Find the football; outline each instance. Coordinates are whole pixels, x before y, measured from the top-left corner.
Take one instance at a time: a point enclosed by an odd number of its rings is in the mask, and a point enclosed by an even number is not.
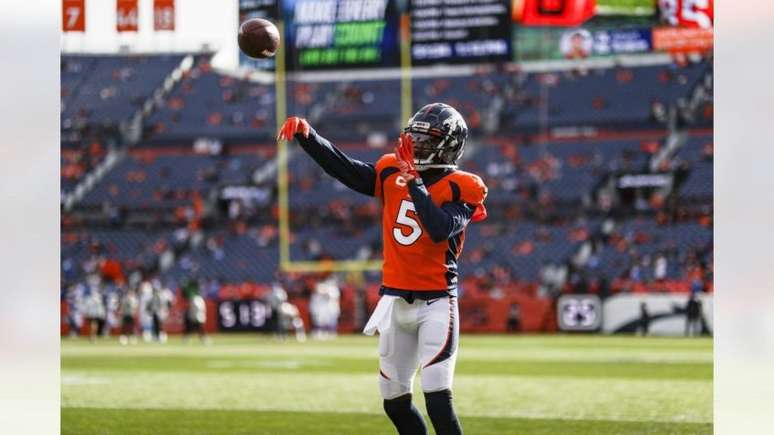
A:
[[[238,44],[243,53],[252,58],[264,59],[269,58],[275,55],[279,45],[280,37],[278,28],[271,22],[265,19],[259,18],[255,18],[247,20],[241,24],[238,34]]]

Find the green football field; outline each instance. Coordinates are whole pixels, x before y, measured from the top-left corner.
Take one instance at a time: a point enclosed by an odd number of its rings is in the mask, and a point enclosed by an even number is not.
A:
[[[175,336],[166,344],[151,343],[123,346],[111,339],[92,344],[85,340],[62,340],[62,433],[76,435],[109,434],[395,434],[383,410],[378,390],[376,337],[346,336],[330,341],[278,342],[265,335],[216,336],[210,344],[183,343]],[[467,434],[712,434],[712,340],[589,336],[462,336],[454,389],[456,410]],[[421,390],[415,385],[415,402],[425,413]]]

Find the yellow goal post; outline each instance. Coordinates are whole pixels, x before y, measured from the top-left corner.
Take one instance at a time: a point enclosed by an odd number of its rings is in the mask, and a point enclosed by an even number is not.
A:
[[[343,260],[299,261],[291,259],[290,251],[289,190],[288,167],[288,143],[284,140],[277,140],[277,165],[279,240],[279,262],[280,270],[284,272],[345,272],[376,271],[381,270],[382,260]],[[404,124],[412,114],[412,93],[409,18],[407,14],[403,14],[400,21],[401,79],[401,119]],[[276,131],[279,131],[287,116],[287,89],[284,38],[280,38],[280,43],[275,58]],[[280,35],[284,35],[284,21],[280,20],[277,24]]]

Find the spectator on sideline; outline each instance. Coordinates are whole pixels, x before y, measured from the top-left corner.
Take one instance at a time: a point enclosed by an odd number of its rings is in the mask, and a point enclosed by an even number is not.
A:
[[[272,311],[275,323],[274,325],[275,329],[275,338],[283,340],[286,338],[285,320],[283,317],[282,304],[286,303],[288,298],[287,293],[280,283],[275,281],[272,285],[272,288],[268,298],[270,307]]]
[[[164,324],[168,316],[173,300],[173,296],[170,290],[162,286],[158,279],[152,280],[152,294],[148,304],[148,310],[151,314],[153,338],[160,343],[165,343],[167,339],[167,335],[164,329]]]
[[[121,344],[136,343],[137,339],[135,319],[139,305],[137,295],[135,290],[131,288],[127,288],[122,296],[119,307],[121,318],[121,335],[119,339]]]
[[[84,295],[85,287],[83,283],[78,283],[67,286],[65,297],[68,309],[67,319],[69,330],[69,336],[74,338],[80,335],[80,330],[83,324]]]
[[[692,292],[686,306],[686,317],[685,336],[693,337],[702,335],[701,306],[701,301],[696,297],[696,292]]]
[[[90,274],[87,279],[86,291],[84,296],[85,302],[85,317],[89,326],[89,333],[90,341],[94,341],[102,330],[105,324],[106,314],[106,310],[102,293],[101,284],[101,280],[97,274]]]
[[[512,303],[510,307],[508,316],[507,321],[507,327],[506,327],[509,332],[520,332],[522,327],[521,322],[521,311],[519,303]]]
[[[153,294],[153,286],[149,279],[144,275],[139,287],[139,296],[138,294],[140,308],[139,313],[139,321],[142,332],[142,336],[144,341],[148,342],[152,340],[153,318],[150,309],[150,304]]]
[[[340,290],[333,275],[316,283],[314,290],[311,296],[309,305],[313,320],[313,338],[326,339],[333,338],[337,335],[338,320],[340,313]]]
[[[206,304],[204,298],[202,297],[198,280],[194,279],[189,279],[183,287],[182,292],[183,297],[187,304],[184,319],[184,340],[188,342],[191,333],[196,332],[199,336],[201,342],[205,343],[208,341],[204,327],[206,320]]]
[[[640,317],[638,327],[638,334],[643,336],[647,336],[649,332],[650,320],[650,314],[648,310],[646,302],[642,301],[640,304]]]

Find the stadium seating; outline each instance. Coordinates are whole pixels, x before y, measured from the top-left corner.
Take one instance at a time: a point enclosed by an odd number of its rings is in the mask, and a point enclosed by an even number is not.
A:
[[[465,249],[460,265],[460,273],[464,276],[473,276],[483,271],[489,270],[498,265],[507,267],[515,281],[536,282],[543,266],[550,264],[564,264],[577,248],[578,242],[571,239],[569,235],[574,225],[561,225],[551,226],[539,225],[533,222],[517,222],[496,229],[497,224],[485,224],[473,225],[468,231],[465,242]]]
[[[705,198],[712,198],[713,190],[713,167],[712,136],[700,135],[691,137],[683,147],[679,149],[675,157],[677,161],[686,163],[690,169],[686,180],[680,188],[680,195],[687,199]]]
[[[681,190],[681,194],[685,197],[704,197],[702,198],[712,197],[713,191],[713,165],[712,161],[704,161],[696,164],[693,168]]]
[[[620,223],[611,235],[608,243],[602,246],[594,255],[596,257],[588,271],[591,275],[610,280],[621,278],[645,283],[655,281],[655,265],[657,257],[662,257],[667,260],[665,274],[661,279],[674,280],[686,280],[691,267],[703,260],[707,252],[711,252],[712,240],[712,230],[696,222],[683,222],[665,225],[658,224],[655,219],[627,219]]]
[[[273,87],[218,73],[210,67],[207,59],[203,58],[191,70],[187,72],[160,109],[153,113],[147,123],[152,139],[168,141],[187,141],[200,137],[208,137],[229,140],[237,139],[255,143],[267,142],[273,139],[276,123],[274,113],[275,96]]]
[[[641,143],[649,141],[642,139],[612,139],[574,142],[559,142],[522,146],[518,143],[508,144],[483,144],[471,152],[469,158],[464,164],[466,169],[483,175],[490,189],[489,200],[495,202],[518,202],[526,190],[535,189],[535,196],[543,195],[549,200],[562,203],[575,202],[592,193],[594,185],[610,172],[623,171],[646,171],[650,156],[648,152],[641,150]]]
[[[162,252],[174,245],[174,234],[170,231],[150,231],[143,229],[99,229],[84,231],[63,231],[61,245],[62,269],[64,278],[70,280],[82,278],[86,273],[98,266],[94,261],[100,258],[107,258],[119,260],[124,267],[125,272],[139,268],[151,269],[157,265],[158,259]]]
[[[128,121],[162,85],[175,68],[179,66],[184,56],[180,54],[164,55],[137,55],[127,56],[105,55],[62,55],[61,60],[61,118],[62,140],[61,184],[63,193],[71,193],[84,176],[94,169],[107,154],[107,149],[122,144],[118,125]]]
[[[292,207],[321,206],[343,196],[347,198],[347,202],[354,205],[361,205],[368,201],[368,197],[352,192],[345,186],[322,171],[317,164],[305,154],[300,151],[293,155],[289,163],[290,181],[290,192],[289,199]],[[351,158],[370,163],[375,163],[384,153],[393,152],[389,149],[346,149],[347,153]]]
[[[256,230],[243,235],[236,235],[223,230],[204,233],[206,242],[195,248],[180,255],[175,264],[165,275],[178,283],[193,276],[203,278],[214,278],[223,283],[232,283],[253,282],[270,283],[274,278],[274,274],[278,266],[277,249],[276,243],[268,246],[262,246],[258,239]]]
[[[261,156],[254,154],[235,155],[222,157],[202,155],[176,153],[168,155],[137,154],[128,156],[122,161],[92,190],[84,197],[82,204],[86,206],[96,206],[107,202],[115,206],[130,208],[176,207],[191,202],[191,193],[196,192],[205,195],[214,187],[221,185],[248,183],[253,170],[263,162]]]
[[[587,125],[599,125],[636,126],[650,123],[653,102],[668,104],[688,94],[708,68],[708,64],[700,63],[680,68],[673,66],[653,66],[632,68],[592,69],[583,74],[576,72],[530,74],[523,84],[514,88],[508,95],[510,100],[506,103],[502,118],[504,126],[511,128],[526,129],[549,125],[553,127]]]
[[[162,85],[164,80],[181,62],[185,55],[172,54],[168,55],[90,55],[86,56],[74,55],[62,55],[61,62],[62,121],[63,129],[77,124],[77,118],[84,118],[83,122],[96,124],[105,123],[119,123],[125,121]]]
[[[445,102],[460,108],[473,132],[481,131],[484,116],[490,111],[501,120],[501,128],[528,131],[543,126],[637,126],[651,124],[652,105],[656,102],[668,104],[687,94],[708,68],[705,63],[678,68],[673,66],[656,66],[591,70],[582,75],[577,72],[513,74],[498,73],[415,79],[413,85],[413,102],[416,107],[435,101]],[[183,79],[166,101],[165,106],[153,114],[148,123],[153,140],[187,140],[202,136],[256,142],[269,142],[273,139],[275,95],[273,87],[211,70],[207,59],[202,59]],[[394,134],[400,129],[401,85],[398,79],[326,82],[288,81],[288,113],[308,118],[327,136],[337,140],[360,141],[370,133]]]

